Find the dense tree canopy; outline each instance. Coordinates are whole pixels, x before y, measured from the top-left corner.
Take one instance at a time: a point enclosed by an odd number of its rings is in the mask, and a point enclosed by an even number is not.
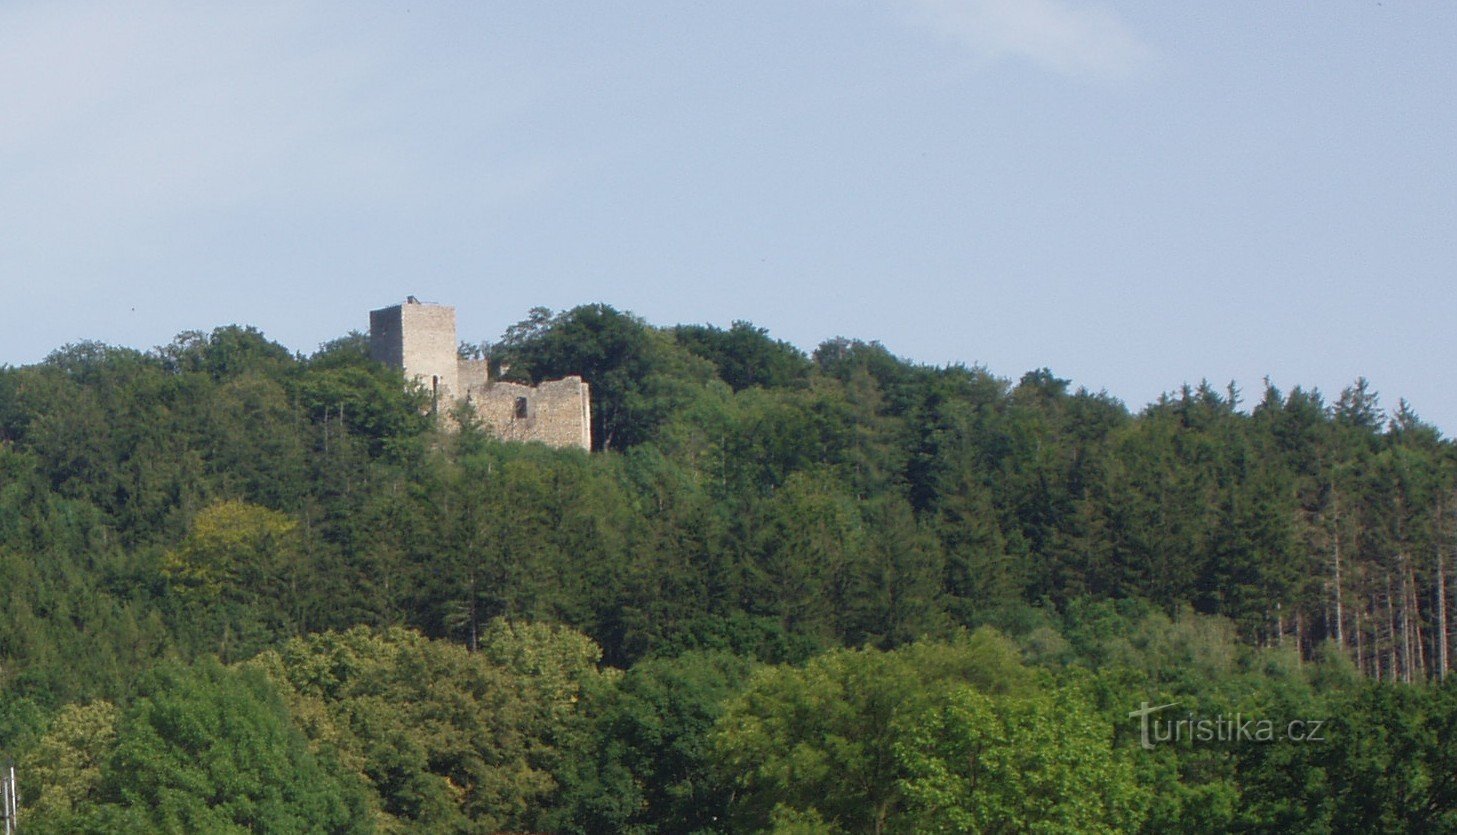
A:
[[[39,831],[126,829],[649,832],[1018,830],[1289,831],[1451,830],[1456,807],[1451,756],[1457,483],[1452,444],[1402,400],[1389,415],[1365,379],[1328,400],[1317,390],[1186,386],[1139,411],[1038,369],[1010,381],[980,367],[909,364],[876,342],[832,339],[808,355],[747,322],[660,328],[603,304],[555,313],[537,308],[498,343],[474,348],[517,380],[581,374],[592,387],[595,453],[500,443],[469,425],[447,432],[398,373],[371,361],[360,333],[298,357],[249,327],[187,333],[150,353],[87,342],[63,347],[35,365],[0,371],[0,748],[20,763],[29,824]],[[1141,749],[1127,713],[1146,701],[1188,711],[1328,718],[1328,743]]]

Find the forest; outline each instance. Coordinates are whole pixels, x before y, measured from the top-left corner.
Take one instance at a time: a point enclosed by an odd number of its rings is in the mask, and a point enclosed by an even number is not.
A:
[[[1457,832],[1457,679],[1452,649],[1457,554],[1457,461],[1452,443],[1402,399],[1389,411],[1362,378],[1331,398],[1316,390],[1187,385],[1138,410],[1040,369],[1007,380],[984,368],[908,363],[878,343],[834,338],[808,354],[749,323],[660,327],[601,303],[558,312],[537,308],[495,342],[461,346],[529,382],[580,373],[592,387],[593,452],[498,442],[464,412],[432,415],[427,394],[369,357],[367,336],[354,332],[300,356],[246,326],[187,333],[150,352],[96,343],[68,344],[34,366],[0,368],[0,756],[15,761],[22,832],[901,833],[940,832]],[[1275,727],[1275,738],[1200,734],[1222,717]],[[1154,705],[1167,736],[1132,715]]]

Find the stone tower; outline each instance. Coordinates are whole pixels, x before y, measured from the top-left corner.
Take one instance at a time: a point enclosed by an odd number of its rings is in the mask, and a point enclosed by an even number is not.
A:
[[[459,385],[459,365],[456,340],[455,311],[453,307],[419,302],[411,295],[404,304],[370,311],[370,350],[373,358],[392,367],[402,369],[407,378],[417,381],[436,396],[436,406],[445,406],[464,394]]]

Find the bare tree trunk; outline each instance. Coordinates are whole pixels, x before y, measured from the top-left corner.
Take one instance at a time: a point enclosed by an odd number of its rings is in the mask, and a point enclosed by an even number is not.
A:
[[[1359,608],[1355,611],[1356,662],[1358,670],[1365,672],[1363,630],[1361,619],[1361,612]]]
[[[1396,626],[1395,613],[1392,598],[1391,578],[1388,571],[1386,578],[1386,593],[1385,597],[1386,611],[1388,674],[1391,679],[1395,680],[1399,677],[1398,654],[1398,645],[1396,635]]]
[[[1385,649],[1382,640],[1382,619],[1380,609],[1380,604],[1376,591],[1371,591],[1368,611],[1371,666],[1376,680],[1381,681],[1384,677],[1384,655]]]
[[[1406,659],[1407,671],[1406,680],[1409,682],[1420,679],[1423,652],[1421,644],[1420,623],[1420,614],[1413,579],[1410,575],[1410,567],[1408,562],[1408,574],[1402,581],[1403,632],[1406,643]]]
[[[1409,560],[1407,564],[1408,576],[1407,586],[1409,599],[1412,640],[1415,651],[1415,668],[1418,679],[1425,680],[1427,676],[1427,669],[1425,639],[1422,629],[1422,617],[1420,599],[1417,589],[1417,585],[1412,564]]]
[[[1305,659],[1305,633],[1303,621],[1303,610],[1297,609],[1295,616],[1295,636],[1297,653],[1300,658]]]
[[[1402,680],[1407,683],[1411,682],[1412,661],[1413,657],[1411,635],[1412,631],[1410,612],[1408,608],[1409,592],[1406,573],[1402,571],[1399,578],[1399,585],[1400,603],[1398,611],[1398,620],[1401,630],[1401,640]],[[1405,562],[1405,558],[1398,556],[1398,569],[1400,572]]]
[[[1438,526],[1435,544],[1438,608],[1438,678],[1445,680],[1449,667],[1449,657],[1448,598],[1446,590],[1446,569],[1442,547],[1445,518],[1441,496],[1438,496]]]
[[[1441,556],[1441,549],[1439,544],[1437,550],[1437,584],[1438,606],[1438,678],[1445,680],[1449,667],[1448,623],[1447,610],[1448,601],[1445,578],[1445,566]]]
[[[1344,648],[1345,642],[1343,631],[1343,610],[1342,593],[1340,524],[1339,493],[1333,491],[1334,520],[1333,555],[1335,591],[1336,623],[1336,634],[1338,643]]]
[[[470,597],[468,605],[469,609],[470,632],[469,641],[469,650],[472,654],[479,650],[478,636],[478,612],[477,608],[478,596],[476,589],[476,574],[473,568],[469,576],[469,591]]]

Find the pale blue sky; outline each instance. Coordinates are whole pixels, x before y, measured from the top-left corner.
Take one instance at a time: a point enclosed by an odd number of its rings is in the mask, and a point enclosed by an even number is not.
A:
[[[795,3],[76,3],[47,1],[0,5],[0,364],[25,364],[79,338],[149,349],[183,330],[242,322],[301,352],[367,323],[367,311],[413,295],[456,305],[463,339],[493,339],[530,309],[604,301],[658,323],[752,321],[807,349],[836,334],[875,340],[916,361],[981,363],[1007,377],[1041,366],[1138,407],[1184,382],[1237,380],[1253,401],[1266,374],[1279,386],[1318,386],[1329,396],[1364,374],[1392,408],[1400,395],[1449,433],[1457,426],[1453,275],[1457,257],[1457,5],[1431,2],[1080,3],[1069,0],[811,0]]]

